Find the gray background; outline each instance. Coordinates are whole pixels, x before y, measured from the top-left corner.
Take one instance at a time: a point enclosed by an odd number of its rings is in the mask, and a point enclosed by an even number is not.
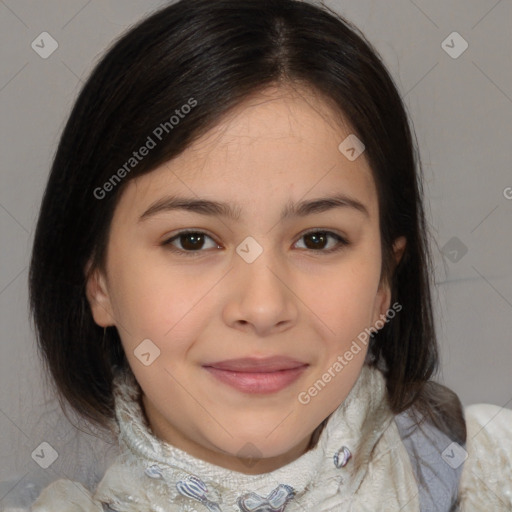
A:
[[[464,404],[487,402],[510,407],[512,403],[512,244],[511,239],[512,203],[511,142],[512,128],[512,2],[508,0],[433,0],[347,1],[324,2],[356,24],[380,52],[391,71],[404,98],[416,130],[424,165],[428,215],[435,238],[437,326],[442,350],[441,381],[457,391]],[[1,67],[0,74],[1,143],[0,233],[1,240],[0,307],[2,334],[0,366],[0,509],[15,502],[22,505],[33,499],[44,485],[60,477],[72,478],[93,486],[115,453],[114,447],[85,432],[77,434],[45,388],[27,310],[27,282],[29,257],[38,210],[51,162],[64,123],[80,87],[107,46],[130,25],[166,1],[77,0],[57,1],[0,0]],[[60,457],[47,469],[40,468],[30,456],[43,440],[53,445]],[[47,60],[40,57],[30,45],[45,30],[58,42],[58,48]],[[470,45],[458,58],[451,58],[441,44],[454,30]],[[458,51],[460,43],[449,38],[446,43]]]

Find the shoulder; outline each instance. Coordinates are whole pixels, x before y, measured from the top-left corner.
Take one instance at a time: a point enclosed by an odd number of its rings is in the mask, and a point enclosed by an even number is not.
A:
[[[402,441],[409,455],[414,475],[418,485],[418,497],[420,502],[421,510],[452,510],[453,505],[457,500],[459,484],[462,470],[461,466],[447,464],[443,456],[452,442],[448,436],[436,427],[425,421],[419,422],[409,409],[394,417]]]
[[[460,489],[461,504],[469,510],[512,510],[512,410],[489,404],[476,404],[465,408],[465,415],[467,428],[466,459],[464,463]]]
[[[90,492],[80,483],[70,480],[64,479],[60,479],[45,487],[30,509],[30,512],[103,512],[103,508],[101,504],[94,500]],[[4,512],[27,512],[19,509],[8,509]]]

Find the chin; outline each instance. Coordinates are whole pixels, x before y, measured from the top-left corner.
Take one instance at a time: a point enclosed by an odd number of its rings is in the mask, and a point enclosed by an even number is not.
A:
[[[269,459],[282,456],[295,449],[298,445],[303,443],[305,439],[294,439],[284,433],[284,437],[275,438],[270,440],[264,436],[268,435],[260,433],[258,436],[248,435],[244,436],[240,435],[235,439],[229,441],[229,443],[217,445],[217,450],[231,457],[253,459]],[[264,430],[264,432],[272,432],[271,428]]]

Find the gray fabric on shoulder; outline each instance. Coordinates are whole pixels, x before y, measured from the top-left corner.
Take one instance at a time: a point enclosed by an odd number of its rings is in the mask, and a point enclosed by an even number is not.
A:
[[[450,512],[456,510],[459,484],[463,466],[462,459],[465,447],[457,444],[452,446],[453,441],[437,428],[425,422],[418,426],[407,410],[394,417],[398,430],[409,455],[414,473],[418,482],[419,498],[421,512]]]

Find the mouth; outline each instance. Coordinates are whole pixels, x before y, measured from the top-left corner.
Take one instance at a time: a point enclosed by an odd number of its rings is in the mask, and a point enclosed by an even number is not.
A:
[[[272,357],[262,358],[250,357],[227,360],[209,363],[202,366],[215,368],[221,370],[249,373],[269,373],[279,371],[295,369],[307,365],[307,363],[284,356],[274,356]]]
[[[267,394],[277,392],[287,387],[299,378],[309,365],[309,364],[285,357],[274,357],[265,359],[249,358],[223,361],[204,365],[202,366],[218,381],[245,393]]]

